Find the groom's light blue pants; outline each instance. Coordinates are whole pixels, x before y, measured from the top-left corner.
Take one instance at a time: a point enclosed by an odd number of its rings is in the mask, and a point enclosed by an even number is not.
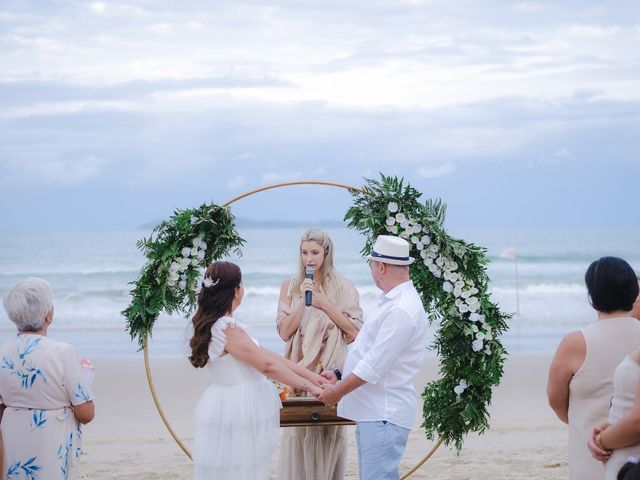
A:
[[[356,436],[360,476],[360,480],[399,480],[398,467],[406,446],[410,430],[385,421],[374,421],[372,422],[357,422],[356,431]]]

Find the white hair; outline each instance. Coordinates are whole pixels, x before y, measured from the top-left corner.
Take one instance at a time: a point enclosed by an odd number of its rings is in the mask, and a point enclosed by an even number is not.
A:
[[[45,280],[39,278],[31,277],[17,283],[6,296],[3,301],[4,307],[9,317],[16,325],[19,331],[37,331],[43,328],[45,323],[45,318],[48,312],[53,309],[52,292],[50,284]]]

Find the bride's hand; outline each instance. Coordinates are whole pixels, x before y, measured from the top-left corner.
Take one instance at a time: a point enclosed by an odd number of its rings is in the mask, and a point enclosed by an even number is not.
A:
[[[323,390],[319,387],[315,385],[313,385],[306,391],[312,395],[317,398],[319,397]]]

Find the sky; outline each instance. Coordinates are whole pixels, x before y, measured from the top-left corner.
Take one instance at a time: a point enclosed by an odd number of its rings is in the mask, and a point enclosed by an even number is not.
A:
[[[177,208],[190,208],[205,202],[221,203],[256,187],[292,180],[327,180],[358,186],[380,174],[401,176],[429,197],[441,197],[448,205],[448,224],[455,227],[640,228],[638,193],[640,181],[640,3],[584,1],[370,0],[187,2],[152,0],[114,2],[2,0],[0,10],[0,233],[130,229],[166,218]],[[352,200],[345,190],[315,187],[292,187],[250,197],[233,205],[234,214],[242,217],[304,221],[341,219]]]

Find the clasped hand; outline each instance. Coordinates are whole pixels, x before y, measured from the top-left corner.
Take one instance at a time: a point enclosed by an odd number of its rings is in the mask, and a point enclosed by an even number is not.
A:
[[[609,459],[612,453],[612,450],[605,450],[599,447],[596,441],[596,436],[606,430],[610,425],[609,423],[605,423],[593,428],[590,438],[587,443],[588,448],[593,457],[597,460],[605,464]]]

